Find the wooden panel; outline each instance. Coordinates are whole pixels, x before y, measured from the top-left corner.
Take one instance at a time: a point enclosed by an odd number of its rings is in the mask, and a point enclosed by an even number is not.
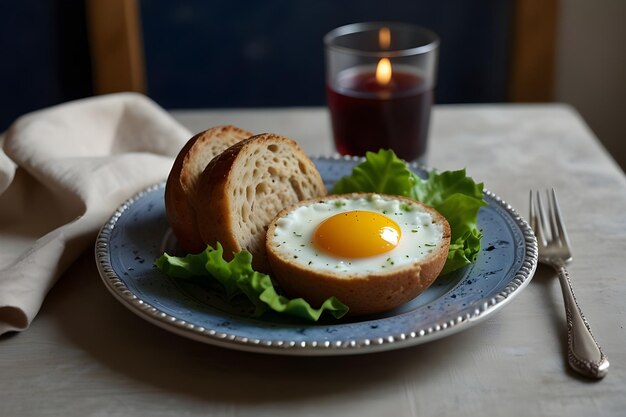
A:
[[[512,51],[508,95],[509,101],[520,102],[542,102],[552,100],[554,91],[556,32],[558,16],[558,0],[516,0],[514,5],[513,24]]]
[[[88,0],[86,13],[90,40],[94,93],[99,94],[126,91],[145,92],[145,76],[142,41],[138,5],[136,0]]]

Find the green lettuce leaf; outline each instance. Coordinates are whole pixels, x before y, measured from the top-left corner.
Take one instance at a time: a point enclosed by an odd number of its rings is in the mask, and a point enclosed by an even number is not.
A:
[[[398,158],[392,150],[381,150],[377,153],[368,152],[366,158],[365,162],[354,167],[351,175],[342,177],[334,186],[332,192],[334,194],[345,194],[353,192],[365,192],[382,193],[394,195],[405,195],[415,184],[415,177],[402,160]]]
[[[334,186],[332,192],[338,194],[357,192],[374,192],[384,194],[399,195],[411,198],[431,206],[445,216],[451,227],[451,242],[447,260],[442,272],[444,274],[454,271],[470,263],[474,262],[480,250],[480,242],[482,235],[477,227],[477,217],[479,208],[487,204],[483,198],[483,183],[477,184],[462,170],[439,173],[432,171],[427,179],[421,179],[409,169],[405,162],[399,159],[392,150],[381,150],[377,153],[367,152],[365,161],[354,168],[351,175],[341,178]]]
[[[483,198],[483,183],[476,184],[466,173],[464,169],[456,171],[447,171],[440,174],[431,171],[427,180],[419,180],[410,191],[408,196],[433,207],[443,215],[448,220],[451,230],[451,243],[447,260],[442,271],[442,275],[455,270],[475,261],[480,249],[480,240],[482,236],[477,227],[477,219],[479,208],[487,204]]]
[[[245,296],[255,307],[254,315],[259,316],[270,310],[312,321],[317,321],[325,311],[337,318],[344,316],[348,311],[348,307],[342,303],[335,297],[330,297],[319,308],[315,309],[302,298],[290,299],[277,293],[269,275],[252,270],[252,255],[246,251],[237,252],[231,261],[224,260],[222,247],[218,242],[215,249],[210,246],[203,252],[196,254],[189,254],[183,257],[172,256],[165,253],[156,260],[155,264],[162,272],[171,277],[185,279],[214,279],[222,284],[229,299],[239,295]]]

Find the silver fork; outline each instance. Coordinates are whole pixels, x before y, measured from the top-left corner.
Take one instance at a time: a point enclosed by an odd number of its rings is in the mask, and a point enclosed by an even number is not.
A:
[[[547,209],[544,208],[543,200],[539,192],[530,191],[530,222],[537,238],[539,252],[538,261],[552,267],[557,271],[563,294],[566,312],[568,339],[568,362],[573,369],[586,376],[594,378],[603,378],[608,372],[609,362],[591,333],[590,327],[578,304],[572,289],[570,278],[565,266],[572,258],[569,240],[561,217],[560,210],[554,189],[546,193],[548,202]]]

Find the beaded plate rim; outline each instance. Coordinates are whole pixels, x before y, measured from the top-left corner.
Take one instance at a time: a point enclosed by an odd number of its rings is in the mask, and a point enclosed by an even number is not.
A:
[[[503,290],[483,303],[472,311],[451,320],[439,322],[432,326],[416,329],[408,333],[399,333],[384,337],[340,340],[307,341],[271,340],[243,337],[198,326],[164,312],[139,297],[130,290],[115,271],[110,261],[109,241],[119,219],[134,203],[145,195],[165,186],[165,181],[146,188],[124,202],[102,227],[96,240],[95,249],[96,264],[102,280],[108,290],[124,305],[136,314],[150,322],[173,333],[202,342],[231,349],[256,352],[286,355],[303,355],[310,356],[358,354],[370,353],[412,346],[435,340],[468,328],[509,303],[530,281],[537,267],[538,248],[535,236],[529,225],[517,212],[514,208],[489,190],[484,190],[484,194],[508,213],[515,224],[521,229],[525,242],[525,252],[522,264],[513,278]],[[316,157],[312,160],[345,160],[358,162],[363,161],[363,157],[334,155]],[[429,172],[431,169],[421,164],[414,162],[408,166]]]

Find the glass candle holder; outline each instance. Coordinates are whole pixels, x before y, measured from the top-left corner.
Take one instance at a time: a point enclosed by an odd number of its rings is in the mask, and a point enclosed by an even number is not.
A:
[[[423,160],[426,152],[428,132],[436,78],[439,38],[435,33],[427,29],[403,23],[372,22],[351,24],[334,29],[324,37],[326,61],[326,88],[335,145],[339,154],[363,156],[368,151],[377,151],[382,148],[391,149],[400,157],[408,161]]]

